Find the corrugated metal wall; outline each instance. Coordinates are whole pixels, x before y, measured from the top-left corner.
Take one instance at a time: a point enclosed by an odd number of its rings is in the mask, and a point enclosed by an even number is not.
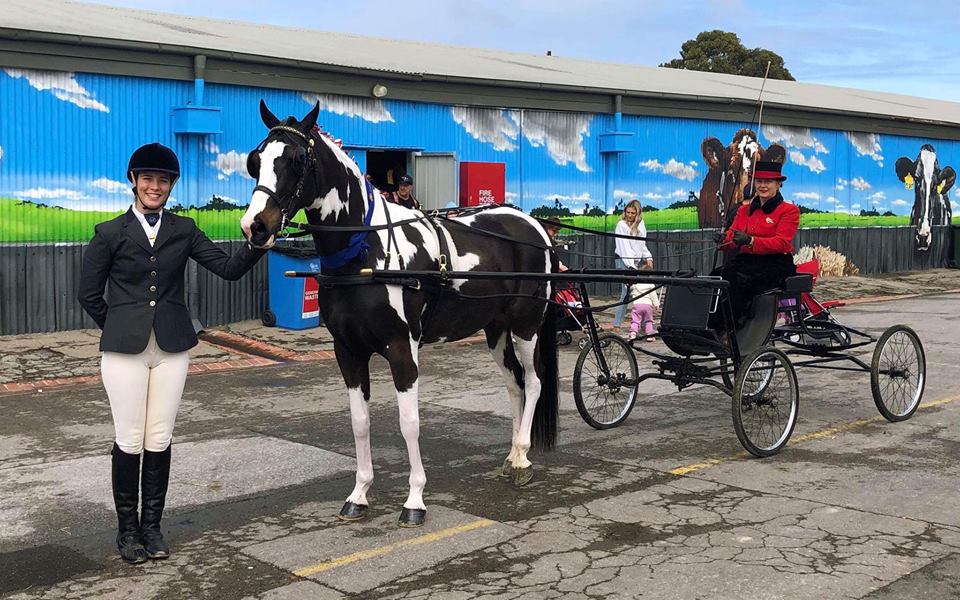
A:
[[[0,247],[0,335],[57,331],[97,327],[85,313],[76,300],[84,245],[76,244],[31,244]],[[187,296],[192,315],[208,327],[242,320],[259,318],[263,309],[263,294],[266,284],[265,261],[261,261],[238,282],[224,281],[191,261],[186,277],[188,283]],[[219,245],[230,253],[242,242],[220,242]]]

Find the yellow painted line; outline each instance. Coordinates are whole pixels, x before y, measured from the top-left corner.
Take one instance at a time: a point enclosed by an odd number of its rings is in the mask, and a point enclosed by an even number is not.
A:
[[[326,561],[294,571],[295,576],[306,577],[345,565],[383,555],[399,549],[437,541],[462,533],[493,525],[497,522],[487,519],[481,519],[466,524],[442,530],[375,548],[358,552]]]
[[[789,444],[795,444],[834,436],[841,433],[851,431],[878,422],[887,422],[881,414],[867,419],[862,419],[809,433],[791,437]],[[668,472],[674,475],[681,476],[703,470],[724,463],[747,458],[751,456],[748,452],[742,451],[733,455],[711,459],[675,468]],[[921,404],[917,411],[927,410],[941,406],[960,400],[960,394],[934,401]]]

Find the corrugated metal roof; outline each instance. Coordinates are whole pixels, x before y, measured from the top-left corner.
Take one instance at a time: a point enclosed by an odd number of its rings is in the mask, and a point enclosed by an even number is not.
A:
[[[75,43],[105,43],[111,45],[152,46],[159,51],[208,53],[234,56],[248,60],[259,57],[311,64],[420,77],[427,79],[466,80],[497,85],[506,84],[575,90],[620,92],[631,95],[755,103],[762,81],[757,78],[629,65],[369,37],[348,34],[211,19],[58,0],[5,0],[0,19],[0,28],[65,36]],[[873,115],[933,123],[960,124],[960,103],[822,85],[769,80],[763,95],[767,103],[819,111]]]

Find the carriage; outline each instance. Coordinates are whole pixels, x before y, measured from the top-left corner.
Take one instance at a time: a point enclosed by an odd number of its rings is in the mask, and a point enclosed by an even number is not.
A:
[[[782,288],[768,290],[755,298],[750,318],[729,336],[717,332],[728,329],[712,326],[734,322],[727,295],[728,283],[715,277],[691,276],[689,280],[667,284],[658,335],[671,354],[660,352],[610,332],[601,333],[590,309],[585,286],[581,285],[581,294],[586,310],[590,343],[581,351],[574,370],[573,391],[578,412],[587,423],[597,429],[616,427],[625,421],[636,404],[640,384],[649,379],[668,380],[681,390],[696,384],[711,385],[729,395],[735,433],[745,449],[758,458],[777,454],[787,443],[796,424],[799,411],[798,367],[869,372],[873,398],[878,411],[892,423],[910,418],[918,408],[927,376],[923,346],[915,331],[904,325],[891,325],[877,338],[842,323],[830,313],[830,305],[818,302],[813,295],[814,276],[800,267],[798,275],[788,278]],[[870,365],[851,351],[875,343]],[[652,357],[652,371],[640,374],[637,353]],[[663,280],[665,273],[653,273],[640,279],[653,284]]]

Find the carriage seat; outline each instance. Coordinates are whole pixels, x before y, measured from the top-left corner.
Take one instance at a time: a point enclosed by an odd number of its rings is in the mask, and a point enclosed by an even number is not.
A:
[[[811,293],[813,289],[813,278],[812,274],[802,273],[794,276],[788,277],[784,280],[783,290],[787,294]]]
[[[662,308],[662,312],[658,329],[660,338],[671,351],[679,355],[688,357],[696,355],[703,356],[729,353],[728,347],[709,326],[710,313],[716,310],[718,294],[717,289],[697,288],[679,285],[673,285],[666,288]]]

